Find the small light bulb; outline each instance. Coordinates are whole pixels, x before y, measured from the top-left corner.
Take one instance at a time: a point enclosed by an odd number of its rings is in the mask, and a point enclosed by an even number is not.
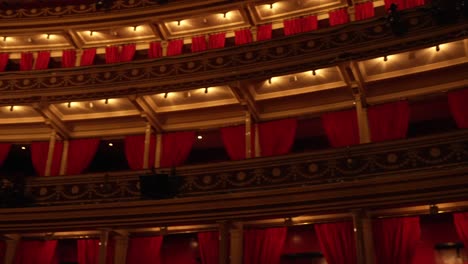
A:
[[[270,3],[270,9],[274,9],[273,8],[274,3]]]
[[[223,15],[224,18],[228,17],[227,16],[227,12],[224,12]]]
[[[164,95],[165,100],[168,96],[168,92],[167,91]]]
[[[206,88],[205,89],[204,93],[207,94],[208,92],[208,87]]]
[[[47,39],[50,39],[50,34],[47,34]]]
[[[112,147],[113,145],[113,143],[111,142],[107,144],[109,145],[107,146]]]
[[[388,57],[385,55],[383,59],[384,62],[388,61]]]
[[[94,32],[95,31],[90,31],[89,35],[92,36],[93,36]]]
[[[105,104],[108,104],[109,103],[109,99],[107,97],[105,100]]]
[[[316,76],[316,71],[314,70],[312,70],[312,75],[315,76]]]
[[[133,31],[137,31],[137,27],[139,26],[134,26],[133,29]]]
[[[68,103],[67,107],[70,108],[71,108],[71,102],[68,102]]]
[[[270,84],[272,84],[272,79],[270,77],[268,80],[268,84],[272,85]]]
[[[13,111],[14,110],[14,106],[13,105],[10,107],[10,111]]]
[[[177,26],[180,26],[181,24],[181,20],[178,20],[177,22]]]
[[[201,140],[202,139],[203,139],[202,135],[198,135],[197,138]]]
[[[24,146],[22,146],[21,149],[24,150],[27,148]]]
[[[440,46],[438,45],[436,45],[436,52],[439,52],[440,50]]]

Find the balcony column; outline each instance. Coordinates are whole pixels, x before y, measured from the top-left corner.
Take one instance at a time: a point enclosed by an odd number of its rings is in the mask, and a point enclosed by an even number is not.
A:
[[[257,41],[257,31],[258,31],[257,27],[253,27],[249,30],[251,30],[252,37],[252,41],[254,42]]]
[[[13,264],[17,247],[21,238],[21,236],[17,234],[13,235],[8,235],[8,239],[4,241],[6,242],[6,248],[5,252],[4,261],[5,264]]]
[[[81,62],[83,51],[82,49],[78,49],[77,51],[76,49],[76,56],[75,65],[73,66],[78,67],[81,65]]]
[[[156,168],[160,168],[161,155],[162,147],[162,136],[159,132],[156,136],[156,141],[155,154],[155,158],[154,167]]]
[[[218,263],[221,264],[228,264],[229,262],[229,247],[228,249],[229,243],[229,222],[225,221],[221,221],[218,228],[219,232],[219,259]]]
[[[365,211],[361,210],[354,210],[353,213],[353,222],[355,234],[356,247],[357,253],[357,263],[368,264],[373,264],[375,259],[374,252],[372,230],[372,220]]]
[[[50,135],[49,143],[48,154],[47,158],[45,171],[44,175],[46,176],[50,176],[54,153],[55,144],[56,138],[56,131],[54,130],[53,129]]]
[[[259,139],[260,139],[259,131],[259,127],[257,123],[254,126],[255,132],[254,139],[255,153],[255,157],[260,157],[261,155],[261,148]]]
[[[148,169],[149,165],[149,156],[151,137],[151,126],[148,122],[146,125],[145,134],[144,147],[143,166],[144,169]]]
[[[251,116],[249,112],[246,112],[245,125],[245,143],[246,157],[247,159],[252,157],[252,144],[251,139],[252,141],[251,133],[252,127],[251,120]]]
[[[99,264],[106,264],[107,252],[108,239],[109,235],[109,231],[107,230],[102,230],[100,235],[99,250]]]
[[[353,6],[349,6],[347,9],[347,11],[349,18],[351,22],[355,21],[355,7]]]
[[[114,264],[125,264],[126,262],[128,243],[128,233],[125,231],[119,231],[119,235],[115,237],[115,245],[114,260]]]
[[[234,222],[231,224],[230,233],[230,264],[242,264],[243,262],[243,223],[239,222]]]
[[[66,173],[68,157],[69,142],[68,140],[64,140],[63,142],[63,146],[61,162],[60,167],[60,175],[65,175]]]
[[[37,60],[38,56],[38,52],[34,52],[32,53],[33,57],[33,64],[32,69],[35,69],[36,67]]]
[[[162,56],[167,56],[168,45],[168,41],[161,41],[162,52]]]
[[[367,110],[364,106],[363,102],[360,96],[361,95],[356,95],[355,98],[355,104],[357,116],[357,118],[359,130],[360,143],[369,143],[371,142],[368,122]]]

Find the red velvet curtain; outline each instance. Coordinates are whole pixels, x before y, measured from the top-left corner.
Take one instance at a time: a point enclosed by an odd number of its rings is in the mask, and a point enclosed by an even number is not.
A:
[[[352,109],[353,110],[349,110],[337,112],[326,113],[322,115],[322,123],[325,131],[327,135],[329,141],[332,147],[340,147],[354,145],[359,144],[360,140],[359,133],[356,110]]]
[[[257,230],[244,230],[244,264],[279,264],[284,243],[286,239],[287,229],[286,227],[282,227],[278,228],[273,228]]]
[[[456,228],[459,239],[461,239],[464,245],[466,245],[465,248],[468,247],[468,213],[464,212],[460,213],[454,213],[453,216],[454,224]]]
[[[272,37],[272,24],[267,24],[263,25],[259,25],[257,28],[257,41],[259,41],[270,40]]]
[[[183,40],[181,39],[175,39],[177,40],[173,40],[169,41],[167,49],[167,56],[172,56],[181,55],[184,43],[183,45]]]
[[[41,70],[48,69],[48,67],[50,59],[50,51],[39,51],[38,54],[36,61],[35,68],[37,70]]]
[[[199,52],[204,51],[207,49],[207,45],[205,36],[203,35],[201,36],[196,36],[192,37],[192,43],[191,48],[192,52]]]
[[[221,135],[224,145],[229,156],[231,160],[241,160],[246,158],[246,138],[245,131],[246,133],[245,124],[240,126],[228,127],[221,128]],[[254,152],[255,141],[254,143],[255,136],[255,132],[252,128],[251,139],[251,143],[252,155]]]
[[[99,260],[99,249],[100,251],[99,239],[79,239],[81,240],[77,240],[77,259],[79,264],[98,264]]]
[[[158,41],[153,41],[155,42],[150,42],[150,44],[148,52],[148,58],[152,59],[161,57],[162,56],[162,52],[161,43]]]
[[[74,67],[76,62],[76,51],[72,49],[68,50],[64,50],[62,54],[62,59],[61,64],[63,68],[65,68]]]
[[[67,164],[67,174],[70,175],[80,174],[87,168],[94,157],[96,153],[99,143],[99,139],[77,139],[75,140],[70,140],[69,143],[68,155]]]
[[[356,264],[357,262],[355,240],[353,222],[340,222],[336,223],[327,223],[314,225],[315,230],[319,241],[320,247],[326,259],[328,264]]]
[[[302,29],[302,19],[300,18],[295,18],[291,19],[288,19],[283,21],[284,31],[284,35],[288,36],[289,35],[297,34],[303,32]]]
[[[161,167],[172,167],[179,166],[183,164],[187,158],[192,148],[193,144],[195,140],[195,132],[191,131],[185,132],[179,132],[164,134],[162,136],[161,163]]]
[[[217,264],[219,260],[219,232],[202,232],[197,234],[201,259],[201,263],[206,264]]]
[[[317,30],[318,26],[318,21],[317,17],[318,16],[312,15],[301,18],[301,22],[302,32],[306,32],[314,30]]]
[[[120,60],[119,47],[115,46],[107,46],[105,49],[105,59],[107,64],[115,63],[120,62]]]
[[[49,146],[49,142],[32,142],[31,147],[31,157],[34,169],[39,176],[45,176],[46,165],[48,157]],[[59,141],[55,141],[54,150],[51,167],[50,176],[55,176],[59,175],[61,159],[62,155],[63,147],[63,142]]]
[[[30,52],[23,52],[22,54],[21,52],[20,67],[20,71],[25,71],[32,70],[33,66],[33,54]]]
[[[252,41],[252,34],[250,30],[251,29],[241,29],[235,31],[235,45],[241,45],[249,43],[253,42]]]
[[[39,241],[30,241],[24,240],[20,241],[15,254],[14,264],[50,264],[54,263],[57,244],[57,240]]]
[[[9,54],[7,53],[0,53],[0,72],[4,72],[8,63],[9,58]]]
[[[89,49],[83,50],[83,52],[81,58],[80,65],[83,66],[89,66],[94,64],[94,60],[96,53],[96,48],[91,48]]]
[[[448,93],[448,103],[449,101],[450,110],[459,128],[468,128],[468,89],[465,89],[461,90],[455,91]]]
[[[260,147],[262,156],[283,155],[289,153],[294,142],[295,134],[296,134],[297,120],[295,119],[283,119],[285,120],[280,120],[262,123],[258,124],[259,128],[259,135]]]
[[[374,142],[378,142],[405,138],[407,133],[410,114],[410,109],[407,101],[401,101],[395,102],[368,107],[368,117],[371,140]]]
[[[130,168],[133,170],[139,170],[143,169],[144,161],[145,135],[134,135],[130,136],[126,136],[124,141],[126,158]],[[150,137],[149,157],[148,162],[148,167],[150,168],[154,167],[155,143],[155,137]]]
[[[0,167],[2,166],[4,162],[8,155],[12,145],[11,143],[0,143]]]
[[[209,39],[208,44],[209,49],[225,48],[225,41],[226,33],[224,32],[220,32],[222,33],[213,34],[209,35]]]
[[[374,8],[373,3],[372,1],[368,1],[370,2],[359,3],[355,5],[355,20],[357,21],[371,18],[375,16],[375,12]]]
[[[329,14],[329,22],[330,26],[333,26],[348,23],[349,21],[349,17],[348,13],[346,9],[337,9],[339,10],[330,11]]]
[[[373,228],[374,246],[377,260],[379,260],[379,264],[411,264],[412,262],[415,250],[420,240],[421,233],[419,217],[404,217],[400,218],[378,219],[373,221]]]
[[[121,50],[120,57],[120,61],[123,62],[128,62],[133,60],[136,50],[136,44],[132,43],[133,44],[129,44],[123,45]]]
[[[152,237],[148,237],[130,238],[127,253],[127,264],[161,264],[161,248],[163,237],[161,236],[156,236]]]

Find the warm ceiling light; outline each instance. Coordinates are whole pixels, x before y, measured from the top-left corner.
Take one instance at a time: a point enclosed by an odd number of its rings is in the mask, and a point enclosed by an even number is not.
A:
[[[134,26],[133,29],[133,31],[137,31],[138,26]]]
[[[208,87],[206,88],[205,89],[204,93],[207,94],[208,92]]]
[[[385,55],[383,59],[384,62],[387,62],[388,61],[388,57]]]
[[[181,24],[181,20],[178,20],[177,22],[177,26],[180,26]]]
[[[227,12],[224,12],[223,14],[223,18],[227,18]]]
[[[112,141],[111,143],[110,141],[108,144],[109,147],[112,147],[113,145]]]
[[[89,104],[89,108],[93,108],[94,106],[93,102],[89,102],[88,106]]]
[[[208,22],[207,18],[205,18],[207,17],[203,18],[203,23],[207,24]]]
[[[47,34],[46,37],[48,39],[50,39],[50,34]]]
[[[7,39],[7,36],[4,36],[3,39],[4,43]]]
[[[118,34],[118,32],[114,30],[113,32],[112,30],[112,35],[115,36],[119,35]]]
[[[198,135],[197,137],[199,140],[203,139],[202,135]]]
[[[33,41],[31,37],[28,37],[27,42],[30,43]]]
[[[67,107],[70,108],[71,108],[71,102],[68,102]]]
[[[107,97],[104,102],[106,104],[110,103],[109,102],[109,99]]]
[[[10,108],[10,111],[13,111],[14,110],[14,106],[13,104]]]
[[[89,36],[93,36],[94,32],[95,31],[89,31]]]
[[[312,75],[315,76],[316,76],[316,70],[312,70]]]
[[[438,45],[436,45],[436,52],[439,52],[440,50],[440,46]]]
[[[21,149],[24,150],[27,148],[24,146],[22,146]]]
[[[268,84],[272,84],[272,78],[269,78],[268,80]]]
[[[274,5],[274,3],[270,3],[270,9],[273,9]]]
[[[165,100],[168,96],[168,92],[167,91],[164,95]]]
[[[293,79],[296,83],[298,81],[298,77],[295,75],[294,74]]]

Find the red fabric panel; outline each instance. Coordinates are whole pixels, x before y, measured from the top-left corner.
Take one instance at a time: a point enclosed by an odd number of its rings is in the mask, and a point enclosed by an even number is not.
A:
[[[317,30],[318,26],[318,21],[317,17],[318,16],[312,15],[301,18],[301,22],[302,32],[306,32],[314,30]]]
[[[55,257],[57,242],[56,240],[40,241],[28,241],[24,240],[20,241],[15,254],[14,264],[51,264],[56,261]]]
[[[120,60],[119,47],[115,46],[107,46],[105,49],[105,59],[107,64],[115,63],[120,62]]]
[[[0,72],[4,72],[8,63],[9,58],[9,54],[7,53],[0,53]]]
[[[349,21],[349,16],[346,9],[338,9],[340,10],[330,11],[329,14],[329,22],[330,26],[333,26],[348,23]]]
[[[209,35],[209,39],[208,44],[209,49],[225,48],[225,41],[226,33],[224,32],[220,32],[222,33],[213,34]]]
[[[201,232],[203,233],[198,233],[198,240],[201,260],[203,264],[217,264],[219,260],[219,233],[217,232]]]
[[[322,122],[324,129],[326,133],[331,146],[336,147],[340,147],[354,145],[359,144],[360,140],[359,133],[356,110],[352,109],[353,110],[349,110],[337,112],[326,113],[322,115]]]
[[[125,152],[127,160],[129,167],[133,170],[139,170],[143,169],[144,161],[144,153],[145,139],[145,135],[134,135],[130,136],[126,136],[124,141],[125,145]],[[150,136],[150,141],[148,167],[150,168],[154,167],[155,151],[155,140],[154,136]]]
[[[36,61],[35,68],[37,70],[41,70],[48,69],[48,67],[50,59],[50,51],[39,51],[38,54]]]
[[[70,175],[80,174],[87,168],[94,157],[96,153],[99,143],[99,139],[78,139],[74,140],[70,140],[69,144],[67,164],[67,174]]]
[[[162,136],[161,163],[161,167],[170,167],[179,166],[183,164],[187,158],[192,148],[192,146],[195,140],[195,132],[191,131],[185,132],[179,132],[164,134]]]
[[[132,43],[132,44],[123,45],[122,48],[120,56],[120,61],[123,62],[128,62],[133,60],[136,50],[136,44]]]
[[[99,239],[79,239],[81,240],[77,240],[77,257],[78,263],[83,264],[98,264],[99,260]]]
[[[259,135],[260,147],[262,156],[283,155],[289,153],[294,142],[296,132],[297,124],[297,119],[283,119],[285,120],[280,120],[262,123],[259,124]]]
[[[331,223],[317,224],[314,226],[318,237],[321,249],[326,259],[328,264],[357,264],[356,252],[355,237],[354,238],[353,223],[351,222],[339,222],[337,223]]]
[[[372,142],[378,142],[405,138],[407,133],[409,121],[410,113],[409,105],[407,101],[400,101],[398,102],[388,103],[369,107],[368,114],[369,125]]]
[[[162,247],[161,252],[162,263],[167,264],[200,264],[197,261],[197,257],[199,257],[199,252],[198,245],[195,234],[177,234],[165,236]]]
[[[271,228],[259,230],[244,230],[244,264],[280,264],[281,254],[286,237],[287,231],[286,227],[282,227],[278,228]]]
[[[270,40],[272,37],[272,24],[264,24],[266,25],[262,25],[258,26],[257,31],[257,41],[259,41]]]
[[[182,39],[176,39],[178,40],[173,40],[169,41],[167,49],[167,56],[174,56],[181,55],[182,53],[182,49],[184,44]]]
[[[297,34],[303,32],[302,29],[302,19],[300,18],[295,18],[286,20],[283,21],[284,29],[284,35],[288,36],[289,35]]]
[[[420,240],[421,233],[419,217],[403,217],[401,218],[379,219],[373,221],[373,229],[374,245],[376,256],[379,261],[379,264],[411,264],[417,246]]]
[[[161,57],[162,56],[162,52],[161,43],[159,42],[150,42],[150,44],[148,52],[148,56],[150,59],[157,58]]]
[[[115,240],[113,239],[109,239],[108,242],[106,256],[106,264],[114,264],[115,250]]]
[[[0,264],[3,264],[4,263],[4,259],[6,251],[6,245],[5,241],[1,240],[0,241]]]
[[[0,166],[2,166],[4,162],[8,155],[11,148],[12,144],[8,143],[0,143]]]
[[[246,147],[245,124],[240,126],[228,127],[221,128],[221,135],[224,145],[229,156],[231,160],[240,160],[246,158]],[[254,156],[255,136],[255,132],[252,128],[251,138],[251,142],[252,156]]]
[[[464,212],[462,213],[454,213],[453,216],[454,223],[460,240],[462,241],[464,245],[468,245],[468,213]]]
[[[94,60],[96,53],[96,48],[91,48],[89,49],[83,50],[83,52],[81,58],[80,65],[83,66],[89,66],[94,64]]]
[[[30,52],[23,52],[22,54],[21,52],[20,67],[20,71],[25,71],[32,70],[33,66],[33,54]]]
[[[161,248],[163,237],[161,236],[156,236],[152,237],[146,237],[130,238],[127,253],[127,264],[143,264],[141,263],[150,264],[161,264]]]
[[[371,18],[375,16],[375,12],[374,8],[373,3],[372,1],[368,2],[355,4],[355,20],[357,21]]]
[[[448,93],[448,100],[450,108],[450,110],[459,128],[468,128],[468,89],[462,89],[464,90],[460,90]]]
[[[62,59],[61,64],[63,68],[65,68],[74,67],[76,62],[76,51],[72,49],[70,50],[64,50],[62,54]]]
[[[49,142],[32,142],[31,145],[31,157],[34,169],[39,176],[44,176],[45,172],[48,155],[49,146]]]
[[[203,35],[201,36],[196,36],[192,37],[192,43],[191,48],[192,52],[199,52],[204,51],[207,49],[207,45],[205,36]]]
[[[235,31],[235,45],[241,45],[249,43],[253,42],[252,41],[252,34],[250,30],[251,29],[241,29]]]

